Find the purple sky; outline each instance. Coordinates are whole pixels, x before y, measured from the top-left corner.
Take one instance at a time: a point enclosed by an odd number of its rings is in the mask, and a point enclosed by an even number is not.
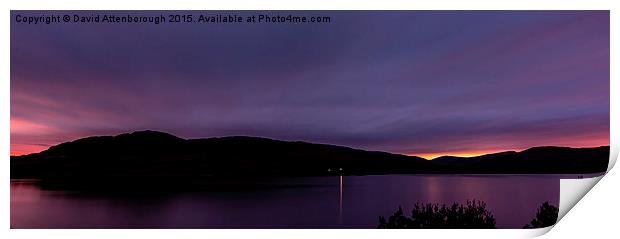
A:
[[[593,146],[609,145],[609,11],[483,11],[297,12],[293,14],[331,16],[331,23],[315,24],[134,24],[72,24],[28,25],[14,22],[16,14],[37,16],[43,12],[11,11],[11,154],[37,152],[57,143],[93,135],[109,135],[144,129],[161,130],[186,138],[245,135],[336,144],[365,149],[423,155],[468,153],[520,149],[540,145]],[[142,12],[141,15],[157,15],[161,12]],[[257,12],[236,12],[244,17]],[[185,12],[196,15],[215,12]]]

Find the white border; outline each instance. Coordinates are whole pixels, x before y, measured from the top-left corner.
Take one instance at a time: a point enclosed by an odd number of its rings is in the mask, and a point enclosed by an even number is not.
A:
[[[50,1],[40,0],[16,1],[8,4],[8,9],[19,10],[38,10],[42,9],[55,10],[62,10],[66,9],[79,10],[184,10],[192,9],[199,10],[227,10],[231,9],[238,10],[393,10],[397,9],[408,10],[610,10],[614,4],[614,0],[590,0],[586,1],[578,0],[547,1],[531,0],[510,1],[476,0],[463,1],[455,0],[411,0],[407,1],[389,0],[376,1],[372,0],[359,0],[354,2],[325,0],[304,1],[272,0],[255,1],[251,0],[237,0],[201,2],[187,0],[183,1],[149,0],[138,0],[132,1],[112,0],[93,3],[94,2],[63,0]]]
[[[69,0],[49,1],[40,0],[32,1],[1,1],[3,11],[0,14],[4,20],[2,24],[2,48],[4,53],[1,61],[4,74],[0,83],[0,129],[1,133],[0,155],[9,155],[9,125],[10,109],[9,84],[10,40],[9,36],[10,16],[9,9],[19,10],[38,9],[60,10],[67,9],[83,10],[94,9],[127,10],[132,9],[155,10],[211,9],[264,10],[377,10],[410,9],[427,10],[554,10],[611,10],[612,26],[617,26],[618,14],[614,11],[619,9],[613,0],[562,0],[552,1],[530,0],[512,1],[482,0],[457,0],[397,1],[388,0],[374,1],[367,0],[351,1],[320,0],[301,2],[278,0],[255,1],[249,0],[242,0],[211,2],[148,0],[133,1],[109,0],[96,3]],[[3,202],[0,206],[0,223],[2,238],[42,238],[131,238],[138,237],[161,238],[197,238],[216,237],[235,238],[240,237],[263,238],[380,238],[406,236],[426,236],[436,238],[495,238],[500,237],[519,238],[536,236],[545,233],[549,229],[529,230],[361,230],[8,230],[10,217],[9,210],[9,160],[1,160],[0,165],[0,174],[3,181],[0,185],[0,192]],[[614,123],[620,120],[618,113],[618,92],[617,71],[611,68],[611,143],[612,151],[615,155],[610,166],[615,162],[618,152],[618,127]],[[612,43],[611,65],[617,62],[618,50]],[[618,42],[618,29],[611,27],[611,42]],[[571,188],[571,182],[562,181],[563,188]],[[580,188],[575,193],[583,192]],[[562,196],[570,192],[563,192]]]

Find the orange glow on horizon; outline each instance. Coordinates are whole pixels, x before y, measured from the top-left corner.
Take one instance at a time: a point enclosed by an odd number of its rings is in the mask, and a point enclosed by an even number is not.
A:
[[[25,155],[33,153],[37,153],[45,150],[49,148],[48,146],[39,145],[35,145],[11,144],[10,152],[10,156],[18,156]]]
[[[443,156],[447,156],[468,157],[473,157],[482,155],[495,153],[509,151],[513,151],[515,150],[511,150],[507,149],[508,150],[493,150],[477,151],[473,151],[451,152],[445,152],[429,153],[417,154],[413,153],[411,154],[407,154],[405,155],[412,156],[416,156],[421,157],[425,159],[430,160]]]
[[[419,153],[421,154],[413,153],[408,153],[404,155],[410,156],[414,156],[421,157],[428,160],[432,160],[439,157],[444,156],[467,157],[474,157],[488,154],[501,153],[501,152],[514,151],[519,152],[536,146],[529,147],[520,149],[508,149],[490,150],[468,151],[439,152],[431,153]],[[587,145],[583,146],[577,145],[540,145],[543,146],[555,146],[561,147],[584,148],[604,146],[609,146],[609,144],[599,144],[597,145]]]
[[[33,152],[17,151],[11,151],[10,154],[10,156],[19,156],[26,155],[31,153],[35,153]]]

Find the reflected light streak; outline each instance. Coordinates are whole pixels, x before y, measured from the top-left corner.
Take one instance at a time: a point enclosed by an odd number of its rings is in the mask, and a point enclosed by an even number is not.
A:
[[[340,175],[339,180],[339,186],[340,184],[339,191],[339,207],[338,216],[339,224],[342,225],[342,220],[343,202],[343,177],[344,176]]]

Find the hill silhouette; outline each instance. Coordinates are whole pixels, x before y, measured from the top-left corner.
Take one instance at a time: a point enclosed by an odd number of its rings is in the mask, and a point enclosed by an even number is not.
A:
[[[265,138],[240,136],[199,139],[183,139],[170,134],[154,131],[140,131],[114,136],[99,136],[85,138],[53,146],[43,152],[20,156],[11,156],[11,179],[39,179],[47,181],[77,181],[86,183],[99,182],[111,185],[130,181],[163,182],[167,184],[178,182],[190,183],[203,182],[217,182],[222,179],[256,178],[261,177],[347,175],[393,174],[448,173],[594,173],[606,171],[610,147],[585,148],[539,147],[519,152],[505,152],[468,158],[444,156],[431,161],[419,157],[372,151],[368,151],[333,145],[283,141]]]
[[[510,151],[503,152],[471,157],[465,157],[443,156],[432,160],[435,164],[446,166],[445,170],[460,173],[482,173],[541,174],[574,174],[597,173],[605,172],[608,166],[609,150],[609,146],[605,146],[590,148],[573,148],[565,147],[545,146],[543,147],[534,147],[520,152]]]

